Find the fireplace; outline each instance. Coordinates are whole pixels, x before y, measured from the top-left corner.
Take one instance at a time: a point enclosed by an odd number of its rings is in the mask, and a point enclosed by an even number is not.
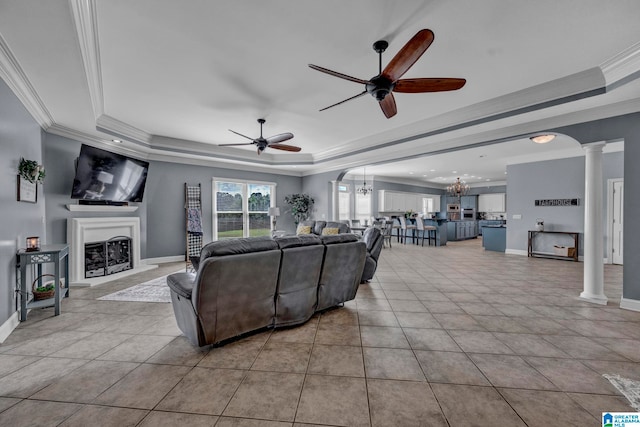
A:
[[[67,223],[67,242],[69,246],[69,253],[71,285],[78,286],[93,286],[132,274],[156,268],[156,265],[146,265],[142,263],[140,256],[140,221],[138,217],[102,217],[100,218],[68,218]]]
[[[104,276],[121,272],[133,268],[130,249],[132,239],[128,237],[118,236],[105,241],[97,242],[85,243],[85,278],[91,278]]]

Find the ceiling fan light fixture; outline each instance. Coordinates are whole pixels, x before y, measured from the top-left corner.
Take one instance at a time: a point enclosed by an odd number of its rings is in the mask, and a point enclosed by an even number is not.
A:
[[[554,134],[540,134],[542,135],[538,135],[530,137],[530,140],[538,144],[544,144],[552,141],[557,136]]]

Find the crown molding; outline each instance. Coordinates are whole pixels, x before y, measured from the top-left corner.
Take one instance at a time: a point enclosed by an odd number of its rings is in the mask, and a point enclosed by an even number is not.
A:
[[[35,120],[42,128],[46,129],[54,123],[54,119],[35,89],[30,82],[19,63],[1,34],[0,35],[0,75]]]
[[[95,0],[69,0],[70,5],[78,39],[90,96],[93,108],[95,118],[101,117],[104,112],[104,100],[100,53],[98,35],[98,21]]]
[[[638,42],[609,59],[600,65],[600,68],[605,78],[607,86],[616,86],[620,82],[634,76],[636,76],[631,79],[640,78],[640,42]]]
[[[142,146],[146,148],[152,148],[150,143],[152,138],[151,134],[110,116],[104,114],[96,118],[96,129],[98,130],[119,138],[124,139]]]
[[[344,156],[373,151],[382,148],[390,147],[417,139],[433,136],[522,114],[598,95],[605,92],[605,80],[601,70],[597,67],[544,83],[455,110],[434,117],[409,124],[400,128],[356,140],[337,148],[314,155],[316,163],[327,162]]]

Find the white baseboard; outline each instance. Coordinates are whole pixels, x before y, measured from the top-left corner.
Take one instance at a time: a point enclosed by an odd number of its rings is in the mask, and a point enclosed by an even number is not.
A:
[[[20,315],[19,311],[16,311],[0,327],[0,343],[3,343],[15,328],[19,325],[20,321]]]
[[[150,265],[151,264],[155,264],[186,261],[185,260],[185,256],[183,255],[179,255],[175,256],[160,257],[154,258],[149,258],[141,260],[142,264]]]
[[[528,256],[528,251],[526,250],[509,249],[505,249],[505,254],[514,255]]]
[[[640,312],[640,300],[629,299],[627,298],[622,297],[620,301],[620,308],[635,311]]]

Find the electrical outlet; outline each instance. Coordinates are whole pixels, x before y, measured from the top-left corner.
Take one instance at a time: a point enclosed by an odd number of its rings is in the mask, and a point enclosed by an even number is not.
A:
[[[520,220],[522,219],[522,215],[520,214],[513,214],[512,217],[512,219],[516,220]]]

